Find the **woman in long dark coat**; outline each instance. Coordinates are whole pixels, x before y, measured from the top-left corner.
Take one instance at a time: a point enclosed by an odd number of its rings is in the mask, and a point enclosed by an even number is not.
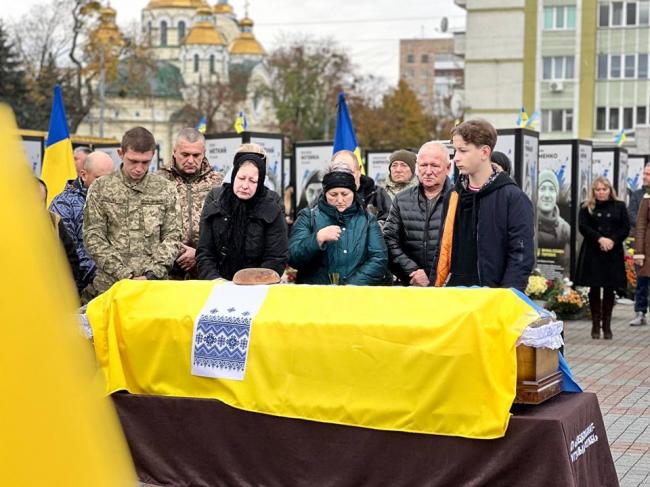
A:
[[[200,279],[224,278],[231,281],[236,272],[242,269],[259,267],[275,270],[281,277],[288,259],[288,240],[286,223],[279,196],[264,186],[266,171],[266,158],[261,154],[250,152],[238,152],[234,160],[231,182],[210,191],[203,209],[200,227],[200,236],[196,254],[199,275]]]
[[[584,202],[579,214],[579,229],[584,238],[580,251],[578,261],[576,284],[590,287],[589,298],[592,317],[592,338],[596,339],[600,338],[600,329],[602,325],[604,339],[612,339],[611,320],[616,288],[626,287],[626,278],[623,243],[629,234],[630,226],[625,203],[617,199],[615,191],[608,179],[600,175],[593,182],[589,199]]]

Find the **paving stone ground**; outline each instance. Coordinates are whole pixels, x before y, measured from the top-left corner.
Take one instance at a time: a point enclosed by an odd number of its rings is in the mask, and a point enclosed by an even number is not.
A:
[[[627,325],[634,315],[633,306],[618,304],[614,309],[612,324],[613,340],[594,340],[590,338],[591,323],[585,320],[565,322],[565,355],[579,384],[586,390],[597,394],[604,420],[611,449],[621,487],[650,486],[650,326],[632,327]]]
[[[579,384],[587,391],[596,393],[601,407],[612,453],[621,487],[631,487],[650,486],[650,325],[639,327],[631,327],[627,324],[634,316],[633,306],[617,304],[614,309],[612,324],[614,340],[593,340],[590,335],[591,323],[586,320],[569,321],[565,323],[565,355]],[[151,485],[140,484],[144,487],[156,487]]]

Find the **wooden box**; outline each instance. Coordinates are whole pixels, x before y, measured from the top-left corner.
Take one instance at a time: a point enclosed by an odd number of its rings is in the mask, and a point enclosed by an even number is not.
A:
[[[520,344],[517,348],[517,385],[515,403],[528,404],[539,404],[561,392],[562,388],[562,374],[558,371],[559,359],[558,350],[552,350],[544,348],[535,348]]]

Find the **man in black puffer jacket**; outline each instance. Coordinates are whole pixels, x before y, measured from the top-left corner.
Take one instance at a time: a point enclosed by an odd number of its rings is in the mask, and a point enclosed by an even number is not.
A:
[[[448,176],[451,165],[447,150],[443,144],[428,141],[420,149],[417,156],[418,185],[399,192],[394,199],[384,229],[384,235],[388,249],[391,270],[403,285],[429,286],[429,276],[434,259],[439,236],[443,198],[451,186]]]

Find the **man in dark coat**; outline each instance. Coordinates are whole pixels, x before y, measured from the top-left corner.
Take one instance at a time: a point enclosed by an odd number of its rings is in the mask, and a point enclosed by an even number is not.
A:
[[[440,230],[440,216],[442,212],[444,195],[452,187],[448,177],[451,165],[446,147],[440,143],[428,142],[421,147],[417,155],[417,172],[418,184],[403,190],[396,195],[384,228],[384,235],[389,253],[391,270],[403,285],[428,286],[431,269],[433,263]]]
[[[634,302],[635,318],[629,322],[629,326],[643,326],[647,324],[646,317],[646,313],[648,309],[648,286],[650,278],[639,275],[639,267],[635,266],[637,275],[635,297]],[[637,216],[641,200],[646,193],[650,191],[650,164],[646,164],[643,173],[643,187],[635,191],[631,194],[628,208],[628,213],[631,229],[630,233],[634,237],[636,225]]]
[[[431,282],[437,286],[468,286],[511,287],[524,291],[534,265],[534,213],[531,201],[506,173],[499,170],[489,159],[496,143],[497,135],[493,126],[485,120],[468,120],[452,129],[452,140],[455,150],[454,160],[460,174],[455,186],[445,197],[442,213],[443,224],[435,262],[430,277]]]
[[[114,164],[108,153],[97,151],[87,154],[82,151],[84,158],[83,166],[79,170],[79,175],[77,179],[68,181],[63,192],[53,198],[49,210],[59,216],[73,243],[78,258],[79,272],[76,279],[77,288],[80,294],[85,287],[93,281],[96,269],[96,264],[85,248],[83,237],[83,215],[87,192],[89,187],[97,178],[112,173],[114,169]]]

